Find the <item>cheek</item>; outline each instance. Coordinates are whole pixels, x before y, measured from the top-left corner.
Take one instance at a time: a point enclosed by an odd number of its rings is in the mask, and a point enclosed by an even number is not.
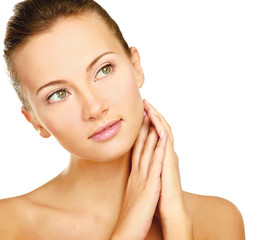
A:
[[[142,124],[143,114],[144,108],[142,99],[135,77],[132,71],[126,79],[126,81],[123,81],[123,85],[121,88],[121,92],[119,95],[118,103],[116,103],[120,106],[123,106],[122,112],[124,113],[124,117],[127,122],[129,126],[131,137],[131,139],[136,140],[133,138],[136,138]]]
[[[66,140],[69,136],[73,136],[73,132],[76,127],[80,125],[79,121],[78,116],[77,114],[73,114],[77,112],[77,106],[73,105],[73,104],[70,106],[65,104],[64,106],[57,111],[53,110],[54,111],[43,111],[38,113],[38,116],[40,116],[39,120],[43,125],[51,134],[53,136],[58,140],[61,138]],[[76,131],[74,132],[78,132],[80,131]]]
[[[121,105],[122,111],[125,111],[126,115],[128,114],[132,114],[138,116],[142,115],[143,113],[143,104],[141,96],[136,81],[135,77],[131,69],[129,73],[128,71],[125,75],[125,79],[121,79],[119,80],[118,91],[114,91],[113,88],[110,96],[114,99],[111,99],[111,102],[115,108],[117,108]]]

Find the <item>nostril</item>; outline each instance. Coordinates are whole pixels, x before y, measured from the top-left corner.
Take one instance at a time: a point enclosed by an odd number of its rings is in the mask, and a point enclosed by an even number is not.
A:
[[[84,107],[84,112],[83,112],[85,120],[93,120],[97,119],[103,115],[107,114],[108,110],[108,108],[103,104],[91,104]]]

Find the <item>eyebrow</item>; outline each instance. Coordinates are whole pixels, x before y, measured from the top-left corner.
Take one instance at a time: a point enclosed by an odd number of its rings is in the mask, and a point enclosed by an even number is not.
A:
[[[97,63],[99,59],[108,54],[114,54],[114,52],[106,52],[102,54],[95,58],[89,65],[86,70],[88,73],[90,71],[93,66]]]
[[[106,52],[98,56],[90,63],[86,69],[86,72],[89,72],[92,68],[99,60],[100,59],[104,56],[108,54],[112,54],[115,52]],[[54,85],[60,84],[64,84],[68,82],[64,80],[56,80],[51,82],[50,82],[42,86],[36,91],[36,95],[44,88]]]

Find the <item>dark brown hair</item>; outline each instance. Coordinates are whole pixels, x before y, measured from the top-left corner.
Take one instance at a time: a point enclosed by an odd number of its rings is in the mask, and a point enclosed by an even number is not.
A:
[[[90,12],[95,13],[102,18],[108,27],[119,41],[128,55],[130,53],[128,44],[126,42],[117,24],[103,8],[99,4],[92,0],[25,0],[15,5],[13,10],[14,14],[8,22],[4,42],[4,55],[11,82],[21,102],[26,109],[30,111],[30,107],[22,91],[22,87],[18,78],[16,70],[14,66],[14,55],[17,49],[21,47],[33,36],[47,31],[61,18],[65,18],[79,15]]]

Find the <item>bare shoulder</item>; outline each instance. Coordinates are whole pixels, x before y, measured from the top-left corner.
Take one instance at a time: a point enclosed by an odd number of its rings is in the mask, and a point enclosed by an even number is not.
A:
[[[227,200],[222,198],[209,196],[203,196],[190,193],[184,191],[184,196],[186,204],[191,215],[193,220],[193,224],[194,232],[196,239],[233,240],[244,240],[245,238],[243,219],[241,214],[237,207],[234,204]]]
[[[19,199],[18,197],[14,197],[16,198],[12,198],[4,199],[0,200],[0,229],[1,237],[5,240],[12,239],[16,239],[16,232],[17,230],[20,226],[20,220],[22,212]]]
[[[0,226],[1,240],[7,240],[14,239],[12,240],[20,239],[20,237],[25,232],[27,227],[30,223],[32,219],[32,209],[30,204],[25,200],[23,196],[19,196],[17,197],[9,198],[0,200]]]

